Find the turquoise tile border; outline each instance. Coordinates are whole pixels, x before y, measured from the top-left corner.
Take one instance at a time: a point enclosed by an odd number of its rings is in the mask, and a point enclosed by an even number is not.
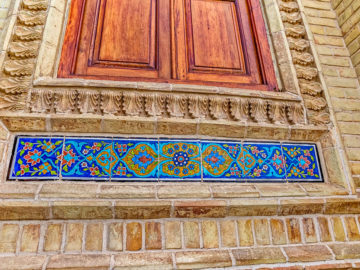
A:
[[[14,148],[9,176],[9,180],[61,180],[96,181],[128,181],[132,182],[143,181],[198,181],[217,182],[221,181],[236,182],[323,182],[316,144],[274,142],[228,141],[211,140],[132,138],[83,137],[61,136],[54,137],[36,136],[17,136]]]

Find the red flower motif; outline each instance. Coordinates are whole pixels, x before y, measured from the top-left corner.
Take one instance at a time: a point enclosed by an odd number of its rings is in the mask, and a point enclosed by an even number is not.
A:
[[[32,148],[32,144],[31,146],[29,142],[25,142],[25,144],[23,148],[23,150],[31,150]]]
[[[99,151],[100,149],[100,145],[102,144],[98,143],[93,143],[93,145],[91,149]]]
[[[304,155],[307,156],[311,156],[310,151],[311,150],[304,150]]]
[[[314,176],[314,170],[312,169],[308,169],[307,173],[308,171],[308,175],[313,176]]]
[[[34,151],[29,151],[27,155],[24,156],[24,159],[28,162],[26,163],[31,163],[32,167],[33,166],[38,163],[40,162],[40,157],[42,153],[42,152],[35,149]]]
[[[262,171],[261,169],[256,169],[255,167],[253,175],[256,177],[259,177]]]
[[[99,168],[97,167],[93,167],[89,168],[90,171],[92,176],[96,176],[95,175],[99,174]]]
[[[69,166],[71,166],[75,161],[74,157],[77,155],[74,153],[73,154],[73,149],[71,149],[68,151],[64,150],[62,155],[58,156],[57,159],[62,160],[61,165],[65,165],[65,164]]]
[[[29,164],[26,165],[22,164],[21,166],[20,164],[21,171],[21,175],[24,175],[25,173],[25,172],[29,171]]]
[[[304,169],[308,168],[311,162],[305,157],[302,155],[298,158],[299,164],[299,166],[303,169]]]
[[[258,154],[260,152],[256,146],[252,147],[251,146],[251,150],[252,154]]]
[[[284,161],[282,156],[275,154],[274,155],[272,159],[273,159],[273,166],[275,166],[278,171],[279,168],[283,168],[284,166]]]

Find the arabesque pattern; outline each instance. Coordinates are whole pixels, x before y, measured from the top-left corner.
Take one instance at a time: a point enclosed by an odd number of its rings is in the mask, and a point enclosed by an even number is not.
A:
[[[165,139],[100,138],[76,137],[34,137],[18,136],[12,162],[11,171],[9,175],[10,180],[42,180],[53,179],[76,180],[129,181],[223,181],[247,182],[258,181],[267,182],[278,181],[282,182],[291,181],[323,181],[316,144],[300,144],[273,142],[266,142],[191,140],[182,139],[174,140]]]

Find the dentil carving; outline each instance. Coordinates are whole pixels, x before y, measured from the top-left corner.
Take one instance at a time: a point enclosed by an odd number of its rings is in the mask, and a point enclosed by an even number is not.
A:
[[[211,97],[209,100],[209,104],[210,114],[213,119],[227,119],[228,117],[228,100],[225,98],[215,97]]]
[[[103,91],[101,95],[101,104],[100,106],[103,113],[108,114],[116,114],[120,113],[123,109],[127,111],[129,111],[129,113],[134,113],[131,115],[137,115],[135,112],[136,108],[134,108],[134,105],[132,99],[129,95],[126,95],[126,97],[124,97],[124,101],[123,108],[121,107],[122,103],[122,92],[114,91]]]

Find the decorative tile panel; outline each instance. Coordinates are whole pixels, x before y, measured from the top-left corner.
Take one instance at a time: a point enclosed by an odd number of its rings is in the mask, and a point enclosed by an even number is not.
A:
[[[16,141],[9,178],[11,180],[81,180],[104,181],[216,181],[243,182],[275,182],[298,181],[319,182],[323,181],[316,144],[309,144],[277,142],[223,141],[207,140],[168,139],[118,138],[106,138],[72,137],[68,136],[51,138],[47,137],[35,137],[19,136]]]

